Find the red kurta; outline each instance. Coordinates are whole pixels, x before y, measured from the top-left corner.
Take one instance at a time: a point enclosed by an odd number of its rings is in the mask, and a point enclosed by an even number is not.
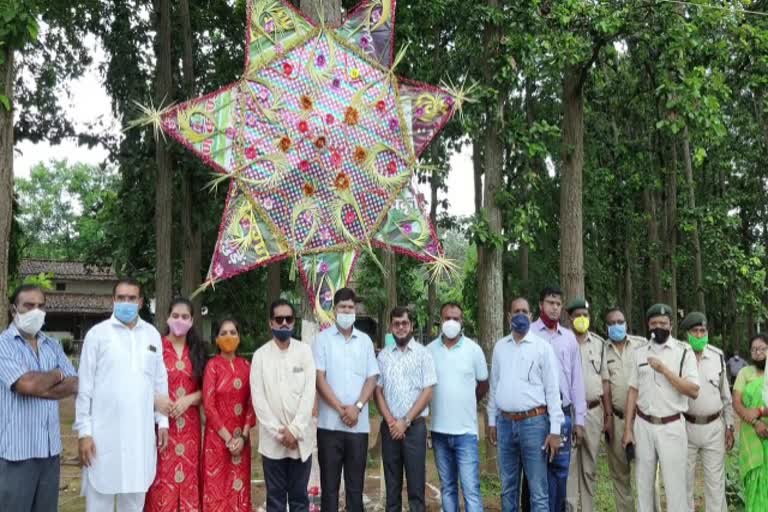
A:
[[[203,459],[203,511],[208,512],[251,512],[251,451],[250,442],[246,443],[241,454],[236,457],[231,455],[218,431],[224,426],[234,437],[255,426],[255,414],[252,406],[249,382],[250,372],[250,364],[244,359],[236,357],[232,362],[218,355],[209,361],[205,371],[203,386],[203,400],[206,422]]]
[[[149,512],[197,512],[201,511],[199,477],[202,433],[199,406],[191,406],[179,419],[169,418],[169,443],[165,451],[159,452],[156,477],[147,494],[144,511]],[[183,356],[179,358],[170,340],[163,337],[163,356],[168,375],[169,398],[173,401],[200,390],[199,381],[194,378],[192,364],[188,346],[184,347]]]

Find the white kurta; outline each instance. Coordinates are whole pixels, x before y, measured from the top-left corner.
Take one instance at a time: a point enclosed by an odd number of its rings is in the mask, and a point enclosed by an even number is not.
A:
[[[156,447],[155,422],[161,428],[168,428],[168,417],[154,413],[154,393],[167,395],[167,378],[160,335],[153,326],[139,319],[137,325],[131,330],[113,317],[94,326],[85,337],[79,368],[79,389],[76,401],[76,415],[74,427],[80,437],[92,436],[95,447],[95,458],[91,466],[84,469],[84,478],[101,494],[145,493],[155,478],[157,451]]]

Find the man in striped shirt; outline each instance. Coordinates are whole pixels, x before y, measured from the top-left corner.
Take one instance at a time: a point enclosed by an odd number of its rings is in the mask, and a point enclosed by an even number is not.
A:
[[[13,293],[11,310],[14,318],[10,327],[0,334],[0,503],[4,509],[16,512],[45,512],[57,510],[59,478],[59,455],[62,449],[59,422],[59,400],[75,394],[78,386],[76,372],[57,341],[41,332],[45,317],[45,295],[37,285],[22,285]]]

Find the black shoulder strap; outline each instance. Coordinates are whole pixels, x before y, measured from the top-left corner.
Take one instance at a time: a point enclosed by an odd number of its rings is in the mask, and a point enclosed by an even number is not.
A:
[[[682,377],[684,363],[686,356],[688,352],[688,349],[684,349],[684,351],[683,355],[681,359],[679,371],[679,377]]]

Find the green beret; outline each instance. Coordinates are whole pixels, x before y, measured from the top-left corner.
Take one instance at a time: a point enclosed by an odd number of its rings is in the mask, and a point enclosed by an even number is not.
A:
[[[579,309],[588,309],[589,305],[585,299],[580,297],[576,297],[567,303],[566,310],[569,314],[574,310]]]
[[[666,316],[672,319],[672,308],[668,305],[661,303],[657,303],[659,304],[655,304],[648,309],[646,313],[646,320],[656,316]]]
[[[702,312],[694,311],[687,314],[686,316],[680,324],[680,328],[684,331],[688,331],[694,327],[701,325],[706,325],[706,317]]]

